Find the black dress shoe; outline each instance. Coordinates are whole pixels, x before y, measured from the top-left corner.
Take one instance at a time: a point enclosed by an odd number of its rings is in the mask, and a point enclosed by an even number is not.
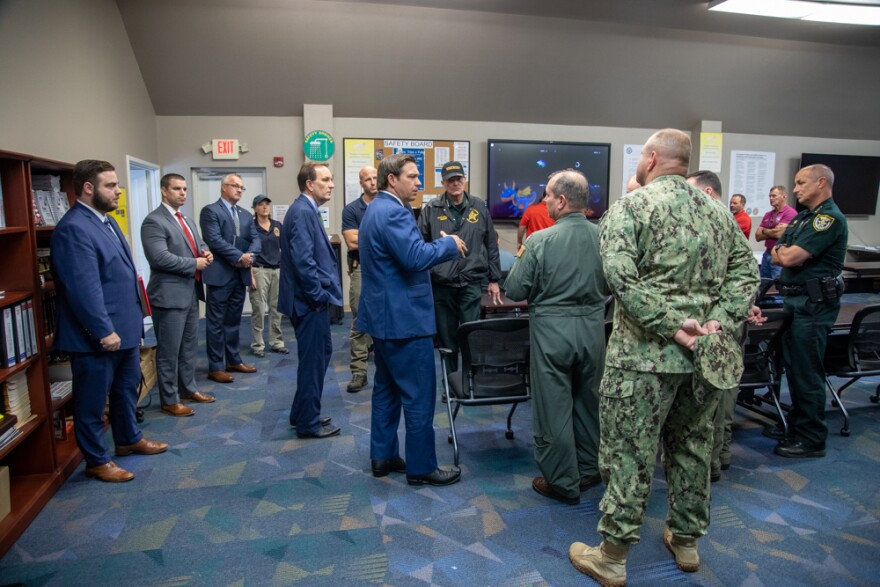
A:
[[[781,441],[785,439],[785,428],[780,424],[778,423],[772,427],[765,427],[762,433],[765,437]]]
[[[342,430],[338,427],[328,426],[322,426],[319,430],[313,433],[297,433],[298,438],[304,439],[311,438],[325,438],[334,436],[339,434]]]
[[[799,441],[781,441],[774,449],[774,453],[780,456],[788,458],[816,458],[825,456],[825,449],[807,445]]]
[[[331,423],[332,419],[331,417],[320,417],[319,419],[319,423],[322,427],[325,426],[329,425]],[[296,420],[290,420],[290,423],[291,427],[295,428],[296,426]]]
[[[371,460],[371,466],[373,477],[384,477],[392,473],[405,473],[406,469],[406,463],[402,458],[398,457],[393,459],[375,460]]]
[[[460,470],[449,471],[438,469],[431,473],[420,475],[406,475],[408,485],[421,485],[444,486],[453,484],[459,481],[461,473]]]
[[[720,481],[722,476],[720,470],[711,470],[710,473],[710,482],[713,483]]]

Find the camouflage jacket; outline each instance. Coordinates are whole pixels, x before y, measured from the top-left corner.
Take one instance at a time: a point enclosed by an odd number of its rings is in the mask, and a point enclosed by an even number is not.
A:
[[[730,213],[718,202],[691,186],[680,176],[661,176],[645,186],[623,197],[612,206],[600,224],[600,242],[606,280],[615,300],[614,325],[606,356],[606,365],[630,370],[663,373],[693,373],[693,354],[674,342],[673,337],[687,317],[703,322],[717,319],[724,331],[732,333],[747,316],[759,284],[758,266],[748,244]]]

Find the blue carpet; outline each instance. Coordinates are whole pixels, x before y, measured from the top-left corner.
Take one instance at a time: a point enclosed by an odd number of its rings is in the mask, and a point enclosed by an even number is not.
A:
[[[311,585],[477,586],[594,585],[568,563],[567,547],[576,540],[596,544],[601,486],[584,493],[579,506],[565,506],[537,495],[529,486],[538,469],[533,464],[529,403],[519,407],[514,418],[515,440],[504,439],[506,407],[462,408],[459,419],[463,481],[446,488],[413,488],[399,474],[376,480],[369,471],[370,388],[354,395],[344,392],[349,379],[347,325],[333,326],[334,356],[325,381],[323,412],[342,428],[342,435],[326,440],[298,440],[286,421],[295,386],[296,346],[289,324],[284,325],[291,355],[242,356],[260,369],[227,385],[207,381],[203,330],[199,355],[200,390],[217,394],[217,403],[197,406],[194,418],[173,418],[160,414],[156,389],[143,426],[146,437],[171,443],[165,455],[119,457],[116,462],[137,474],[134,481],[116,486],[87,479],[79,468],[0,562],[0,584],[19,581],[31,586],[109,585]],[[735,424],[732,468],[712,488],[712,526],[700,545],[703,567],[693,575],[679,571],[661,542],[666,510],[665,482],[658,468],[640,543],[631,549],[628,567],[629,585],[681,584],[713,586],[880,585],[880,408],[866,400],[880,381],[874,378],[851,387],[844,398],[851,412],[851,438],[837,436],[843,417],[829,406],[828,457],[814,460],[787,460],[772,455],[774,442],[760,435],[764,420],[738,408]],[[445,405],[438,403],[436,417],[438,456],[442,466],[452,462]],[[250,341],[249,321],[242,321],[244,349]]]

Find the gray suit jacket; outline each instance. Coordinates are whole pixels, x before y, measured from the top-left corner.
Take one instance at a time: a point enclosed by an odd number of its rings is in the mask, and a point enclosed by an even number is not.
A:
[[[188,241],[178,221],[164,206],[160,205],[145,218],[141,228],[141,236],[145,254],[151,268],[151,274],[147,290],[151,305],[167,309],[186,309],[190,306],[192,288],[196,286],[199,299],[204,301],[204,289],[201,283],[195,283],[196,261]],[[208,248],[201,237],[195,223],[184,215],[184,219],[192,234],[199,252]]]

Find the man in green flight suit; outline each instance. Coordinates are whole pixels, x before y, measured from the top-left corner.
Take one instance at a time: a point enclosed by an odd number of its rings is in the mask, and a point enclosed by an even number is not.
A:
[[[771,253],[772,262],[783,267],[780,277],[780,293],[785,296],[784,309],[793,315],[791,326],[783,338],[783,360],[791,394],[792,408],[788,415],[789,437],[783,438],[784,431],[779,426],[767,434],[780,440],[773,452],[784,457],[824,457],[827,434],[825,419],[825,376],[823,361],[828,335],[838,315],[843,287],[841,272],[847,247],[848,229],[846,219],[832,199],[833,171],[825,165],[818,164],[802,168],[796,175],[794,192],[799,203],[807,208],[798,214],[786,229]]]
[[[741,350],[730,335],[748,315],[759,281],[758,268],[747,242],[736,234],[740,229],[723,205],[685,182],[692,144],[686,133],[667,128],[652,135],[643,147],[636,175],[642,187],[614,203],[600,224],[601,251],[606,279],[615,300],[614,327],[607,349],[604,375],[600,388],[600,471],[607,487],[599,506],[604,512],[597,529],[605,537],[597,548],[578,542],[571,545],[568,558],[577,569],[606,585],[625,585],[628,547],[639,541],[645,507],[650,493],[658,445],[662,448],[668,489],[668,512],[663,539],[680,569],[691,572],[700,568],[696,540],[707,533],[709,521],[709,471],[713,434],[713,416],[722,390],[734,386],[742,370]]]
[[[598,470],[599,423],[598,418],[598,388],[604,364],[604,296],[605,285],[599,252],[598,229],[584,217],[589,189],[587,180],[580,172],[569,169],[551,175],[546,188],[546,204],[550,217],[556,221],[553,226],[533,234],[521,250],[505,282],[507,296],[513,300],[528,299],[530,322],[530,374],[533,393],[533,425],[536,461],[543,476],[534,478],[532,486],[538,493],[568,504],[579,504],[581,492],[602,482]]]

